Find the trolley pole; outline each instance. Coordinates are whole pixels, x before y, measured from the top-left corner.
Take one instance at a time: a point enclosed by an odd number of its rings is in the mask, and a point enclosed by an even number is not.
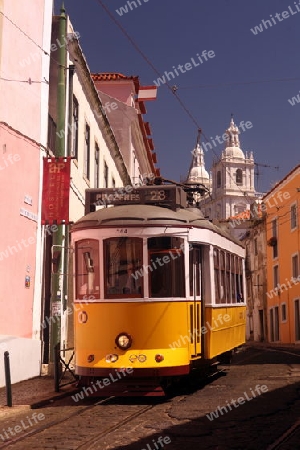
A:
[[[52,255],[55,259],[56,274],[52,269],[51,288],[51,318],[49,359],[49,363],[53,365],[54,361],[55,346],[60,342],[61,328],[61,310],[64,290],[63,285],[64,284],[62,271],[63,263],[63,245],[64,247],[63,231],[64,225],[58,225],[57,231],[53,234],[52,249]],[[66,83],[65,79],[66,49],[66,45],[60,45],[58,51],[58,75],[57,98],[57,128],[55,157],[65,157],[65,133],[61,133],[65,130],[65,115]],[[58,41],[63,43],[66,35],[66,17],[64,4],[62,4],[60,12],[58,32]]]

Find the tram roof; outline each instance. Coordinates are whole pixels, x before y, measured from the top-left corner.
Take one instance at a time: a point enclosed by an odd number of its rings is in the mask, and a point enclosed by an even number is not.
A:
[[[89,228],[117,227],[138,226],[183,226],[200,228],[204,229],[208,229],[221,235],[243,247],[243,244],[228,233],[208,220],[204,218],[202,212],[193,208],[179,209],[175,211],[164,207],[145,205],[121,205],[101,209],[90,213],[79,219],[72,227],[72,231]]]

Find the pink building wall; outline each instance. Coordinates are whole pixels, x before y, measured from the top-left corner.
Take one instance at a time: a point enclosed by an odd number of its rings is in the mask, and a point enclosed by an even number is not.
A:
[[[16,382],[39,374],[41,359],[41,346],[40,333],[35,333],[35,329],[40,329],[41,296],[42,284],[41,270],[42,252],[42,236],[40,220],[42,171],[41,164],[47,143],[48,98],[49,57],[43,50],[50,54],[50,44],[53,0],[0,0],[0,51],[0,193],[1,228],[0,239],[0,351],[10,350],[12,382]],[[3,371],[0,369],[0,386],[3,385]]]
[[[2,221],[0,239],[0,306],[1,310],[0,323],[0,333],[32,338],[32,317],[36,253],[39,181],[39,147],[27,139],[16,134],[12,130],[1,125],[0,140],[0,181],[1,203],[1,217]],[[25,287],[25,276],[30,276],[30,288]],[[28,210],[32,215],[32,220],[24,215]]]

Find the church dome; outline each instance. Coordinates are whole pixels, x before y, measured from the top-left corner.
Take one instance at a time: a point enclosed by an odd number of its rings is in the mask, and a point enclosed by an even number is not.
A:
[[[224,151],[222,153],[222,158],[225,159],[245,159],[245,156],[243,152],[240,147],[239,135],[239,131],[238,127],[237,127],[234,122],[232,117],[229,128],[224,132],[227,136],[226,143],[226,147]]]
[[[209,174],[205,168],[204,163],[204,158],[203,151],[199,143],[197,143],[196,147],[193,151],[193,158],[192,162],[187,179],[186,180],[186,184],[202,184],[206,186],[210,185],[210,179]]]
[[[187,181],[187,183],[192,184],[207,184],[209,181],[209,175],[205,168],[201,167],[194,167],[190,170],[189,175]]]
[[[245,159],[245,156],[242,150],[238,147],[226,147],[222,154],[223,158],[240,159]]]

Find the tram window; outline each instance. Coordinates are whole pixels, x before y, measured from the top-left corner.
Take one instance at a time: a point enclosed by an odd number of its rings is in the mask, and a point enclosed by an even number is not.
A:
[[[149,238],[148,241],[148,248],[149,250],[174,249],[178,248],[179,249],[183,249],[184,245],[184,243],[183,239],[175,236],[162,236],[164,237],[159,237]]]
[[[217,304],[221,303],[220,288],[220,272],[219,267],[220,269],[219,262],[219,251],[218,249],[214,249],[214,273],[215,293],[215,300]]]
[[[75,261],[76,267],[76,299],[91,299],[100,298],[99,265],[99,242],[96,240],[81,240],[76,243],[76,257]]]
[[[230,254],[228,253],[226,253],[226,297],[227,303],[231,303],[231,267]]]
[[[241,302],[240,303],[244,302],[243,283],[243,263],[241,258],[238,258],[238,276],[237,274],[238,280],[238,284],[239,288],[237,292],[237,302]]]
[[[224,251],[220,251],[220,279],[221,283],[220,288],[220,297],[221,303],[227,302],[226,301],[225,282],[225,255]]]
[[[215,294],[215,300],[216,304],[227,303],[240,303],[244,302],[243,281],[243,260],[240,258],[234,255],[215,248],[214,251],[214,272]]]
[[[183,239],[175,237],[156,237],[148,239],[149,263],[148,267],[149,281],[149,294],[151,298],[170,297],[185,297],[184,257],[183,247],[184,243]]]
[[[105,298],[121,298],[126,297],[141,298],[143,295],[143,280],[142,255],[143,241],[139,238],[117,237],[104,240],[104,284]]]
[[[236,257],[233,255],[231,255],[231,299],[232,303],[236,303],[237,299],[236,288],[235,280],[236,268]]]
[[[190,287],[189,285],[190,291],[190,296],[194,298],[194,284],[195,286],[195,295],[199,297],[200,297],[201,293],[201,252],[200,248],[193,248],[193,249],[189,254],[189,269]]]

